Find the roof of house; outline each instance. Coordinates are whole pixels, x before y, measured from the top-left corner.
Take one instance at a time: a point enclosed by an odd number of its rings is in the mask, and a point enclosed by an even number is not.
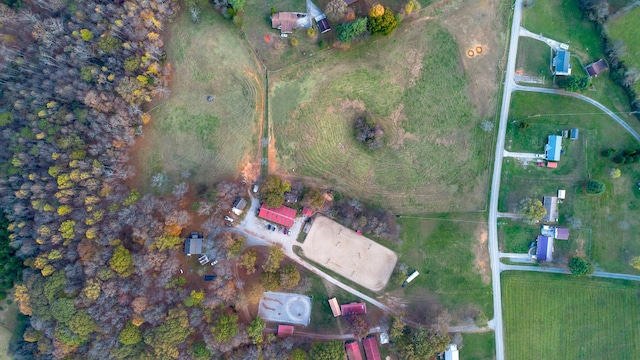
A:
[[[547,212],[542,220],[545,222],[557,222],[558,218],[558,213],[557,206],[558,198],[553,196],[545,196],[543,199],[543,204]]]
[[[347,358],[350,360],[362,360],[362,356],[358,342],[357,343],[356,341],[345,344],[345,348],[347,353]]]
[[[576,128],[572,128],[570,134],[570,139],[578,139],[579,133],[579,129]]]
[[[456,344],[449,344],[446,351],[445,352],[445,360],[459,360],[459,352]]]
[[[334,317],[342,316],[341,315],[341,309],[339,304],[336,298],[335,297],[333,298],[328,300],[328,302],[332,311]]]
[[[565,199],[566,195],[566,190],[560,189],[559,188],[557,195],[558,199]]]
[[[267,207],[263,204],[261,208],[260,207],[259,217],[275,223],[289,228],[292,227],[295,220],[296,214],[296,210],[283,206],[276,209]]]
[[[294,332],[294,327],[290,325],[278,325],[277,334],[277,336],[282,338],[283,337],[292,336]]]
[[[321,33],[325,33],[331,30],[331,27],[327,19],[325,18],[319,19],[321,20],[316,19],[316,23]]]
[[[569,229],[565,227],[555,227],[554,232],[554,237],[557,239],[564,240],[568,240],[569,236]]]
[[[553,58],[554,74],[557,75],[570,75],[571,73],[570,56],[570,52],[562,49],[557,52],[556,57]]]
[[[362,341],[366,357],[367,360],[381,360],[381,356],[379,350],[376,338],[374,337],[368,337]]]
[[[201,254],[202,250],[203,234],[199,232],[192,232],[185,242],[185,246],[184,250],[187,255],[197,254]]]
[[[346,316],[354,314],[366,314],[366,303],[362,302],[358,303],[342,304],[341,307],[341,311],[343,316]]]
[[[359,0],[343,0],[346,5],[349,5],[354,3],[358,1]]]
[[[557,162],[553,162],[549,161],[551,162],[547,162],[547,167],[550,168],[556,168],[558,167],[558,163]]]
[[[304,216],[311,217],[313,214],[313,210],[309,208],[305,207],[304,207],[302,211],[302,213]]]
[[[548,138],[548,142],[545,148],[545,155],[547,160],[552,161],[560,161],[561,150],[562,144],[562,137],[557,135],[550,135]]]
[[[538,261],[553,261],[553,238],[541,235],[539,235],[537,239],[537,250],[536,257]]]
[[[608,69],[608,66],[605,60],[601,59],[597,61],[588,65],[585,69],[589,76],[592,77],[596,77],[602,72]]]
[[[247,201],[243,198],[238,196],[234,202],[233,207],[235,209],[242,210],[246,207],[247,203]]]
[[[282,33],[291,33],[293,29],[297,28],[297,22],[299,17],[299,13],[289,12],[281,12],[271,15],[272,28],[280,29]]]

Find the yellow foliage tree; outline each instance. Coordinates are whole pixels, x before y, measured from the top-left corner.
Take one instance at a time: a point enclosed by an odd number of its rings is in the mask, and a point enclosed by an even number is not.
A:
[[[636,256],[630,261],[630,265],[635,268],[639,270],[640,270],[640,256]]]
[[[385,10],[383,6],[380,4],[375,4],[371,9],[369,15],[371,17],[380,17],[384,14]]]
[[[18,303],[20,312],[25,315],[30,316],[32,315],[32,312],[30,296],[27,289],[25,285],[17,285],[15,291],[14,298]]]

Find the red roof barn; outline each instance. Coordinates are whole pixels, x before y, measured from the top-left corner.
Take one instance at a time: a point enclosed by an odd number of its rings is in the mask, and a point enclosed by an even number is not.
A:
[[[288,228],[292,227],[295,220],[296,214],[296,210],[283,206],[277,209],[267,207],[263,204],[261,208],[260,207],[259,217],[280,225],[282,225]]]
[[[341,305],[341,311],[343,316],[346,316],[356,314],[366,314],[366,303],[362,302],[358,303],[345,304]]]
[[[290,325],[278,325],[278,329],[277,336],[281,338],[292,336],[294,332],[294,327]]]
[[[303,207],[302,214],[307,217],[311,217],[313,214],[313,210],[309,208],[305,207],[304,209]]]
[[[362,356],[358,342],[351,342],[346,344],[345,345],[345,349],[347,353],[347,356],[348,360],[362,360]]]
[[[366,357],[367,360],[381,360],[381,357],[377,343],[377,341],[375,337],[368,337],[362,341],[363,344]]]

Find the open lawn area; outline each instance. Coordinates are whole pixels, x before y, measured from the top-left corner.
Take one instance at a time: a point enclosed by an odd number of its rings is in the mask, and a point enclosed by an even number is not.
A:
[[[170,26],[167,47],[167,60],[172,66],[171,96],[153,108],[151,125],[145,129],[144,138],[137,142],[133,152],[138,166],[138,185],[143,188],[147,187],[153,175],[161,172],[168,176],[173,184],[189,173],[194,182],[211,183],[221,179],[236,176],[244,161],[257,159],[259,120],[262,115],[263,75],[247,47],[231,23],[215,12],[212,6],[202,8],[201,20],[197,23],[192,22],[187,11],[182,12]],[[213,101],[207,101],[207,96],[214,96]]]
[[[491,360],[495,359],[495,337],[493,332],[488,332],[484,333],[477,333],[463,334],[463,346],[460,350],[460,357],[467,360]]]
[[[640,244],[637,240],[637,235],[640,231],[640,222],[637,213],[640,208],[640,193],[636,184],[640,179],[640,165],[619,165],[601,155],[603,149],[612,148],[620,150],[627,148],[638,148],[639,144],[614,121],[590,105],[573,99],[543,94],[516,93],[512,99],[511,110],[506,139],[506,150],[513,151],[542,153],[548,135],[556,135],[567,129],[578,128],[580,132],[580,139],[572,141],[564,138],[562,155],[557,169],[536,166],[533,162],[527,165],[507,157],[504,162],[499,211],[518,212],[518,202],[527,197],[541,199],[546,195],[555,196],[558,189],[566,189],[567,197],[559,206],[559,224],[569,226],[572,230],[581,228],[580,237],[586,241],[584,230],[591,232],[592,238],[590,246],[586,243],[578,248],[591,249],[591,259],[599,266],[608,271],[638,273],[627,264],[632,257],[640,255]],[[506,250],[522,249],[532,230],[519,235],[520,230],[513,230],[516,234],[513,239],[502,240]],[[602,181],[606,188],[604,194],[598,196],[586,194],[583,189],[584,183],[590,178]],[[622,176],[617,179],[612,179],[609,172],[614,168],[620,168]],[[571,236],[569,242],[576,240]],[[526,122],[525,129],[520,127]]]
[[[12,359],[7,355],[9,343],[11,336],[11,332],[2,326],[0,326],[0,360],[7,360]]]
[[[482,132],[479,125],[483,118],[476,113],[467,96],[467,78],[462,68],[457,46],[451,35],[436,23],[424,22],[419,25],[397,32],[387,37],[375,37],[348,50],[325,53],[311,60],[270,76],[270,116],[275,138],[280,173],[316,179],[323,185],[386,208],[404,213],[475,210],[484,209],[486,197],[488,160],[493,133]],[[355,139],[354,120],[367,113],[383,128],[385,146],[372,151]]]
[[[505,357],[511,360],[554,359],[560,360],[575,359],[585,360],[618,359],[640,359],[640,320],[637,284],[628,285],[622,282],[612,282],[590,278],[574,278],[566,275],[516,272],[507,272],[502,274],[502,289],[505,344]]]
[[[400,254],[398,262],[407,264],[409,273],[418,270],[421,274],[404,289],[398,284],[391,283],[387,288],[389,296],[405,301],[408,305],[407,313],[409,317],[419,316],[418,321],[429,322],[444,308],[450,312],[454,325],[472,322],[484,326],[487,320],[492,318],[492,297],[491,293],[489,259],[487,245],[486,219],[479,214],[453,214],[434,216],[434,220],[402,217],[399,222],[402,227],[402,244],[391,248]]]
[[[637,7],[614,20],[607,23],[607,30],[611,38],[615,40],[620,40],[626,45],[626,53],[621,58],[626,63],[629,68],[633,68],[640,69],[640,31],[637,30],[640,28],[640,7]],[[637,82],[634,87],[635,91],[640,93],[640,82]]]
[[[568,44],[572,56],[571,61],[573,75],[587,75],[582,67],[587,65],[599,59],[605,59],[604,44],[593,22],[584,17],[579,8],[579,0],[536,0],[534,7],[523,9],[523,17],[522,26],[533,33],[540,34],[558,41]],[[605,72],[601,76],[592,79],[594,87],[589,91],[584,92],[585,95],[601,103],[614,111],[624,112],[630,109],[628,98],[621,87],[613,83],[609,77],[609,73]],[[519,47],[518,66],[523,63],[527,66],[526,70],[528,75],[537,75],[528,73],[540,70],[543,60],[549,64],[549,47],[543,48],[538,45]],[[637,129],[640,128],[637,119],[626,114],[620,114],[620,116]],[[536,40],[523,38],[519,40],[530,44]]]

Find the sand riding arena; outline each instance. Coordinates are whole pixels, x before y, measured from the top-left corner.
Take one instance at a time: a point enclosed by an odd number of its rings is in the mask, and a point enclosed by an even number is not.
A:
[[[379,291],[385,288],[397,261],[397,255],[392,251],[365,237],[360,235],[330,219],[319,215],[314,221],[310,230],[304,242],[301,246],[305,257],[373,291]]]

